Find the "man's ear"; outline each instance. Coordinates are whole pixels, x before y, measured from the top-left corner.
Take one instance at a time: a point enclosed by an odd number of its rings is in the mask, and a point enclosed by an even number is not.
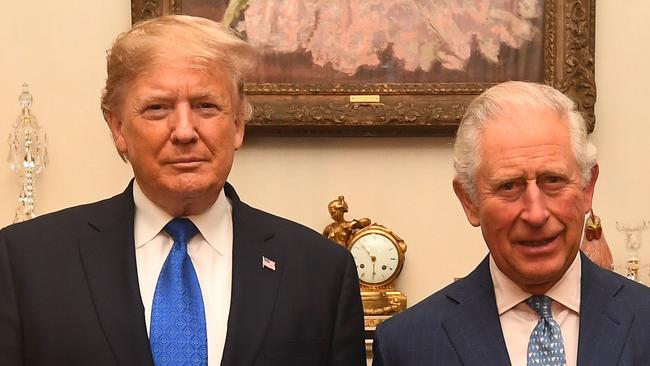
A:
[[[248,116],[253,111],[248,109],[253,108],[249,105],[245,96],[240,96],[240,98],[238,112],[235,116],[234,122],[235,126],[234,143],[235,150],[238,150],[242,145],[244,140],[246,120]]]
[[[473,202],[469,195],[462,186],[462,185],[458,180],[454,179],[453,182],[453,187],[454,191],[460,202],[468,220],[471,225],[477,227],[480,225],[480,221],[478,213],[478,209],[477,205]]]
[[[235,150],[237,150],[242,146],[244,138],[245,130],[245,120],[242,116],[238,116],[234,121],[235,125],[234,144]]]
[[[126,141],[124,137],[122,129],[123,125],[122,120],[113,112],[107,112],[106,116],[106,120],[111,132],[112,137],[116,148],[121,157],[124,159],[128,151]]]
[[[589,181],[585,187],[584,192],[585,196],[584,197],[585,213],[588,213],[592,208],[592,202],[595,189],[595,185],[599,174],[599,167],[597,163],[591,169],[591,176]]]

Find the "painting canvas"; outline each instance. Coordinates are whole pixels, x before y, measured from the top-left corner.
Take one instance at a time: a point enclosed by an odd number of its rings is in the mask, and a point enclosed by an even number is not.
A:
[[[134,20],[170,13],[196,15],[227,23],[260,51],[260,63],[255,73],[247,78],[247,90],[255,109],[254,119],[249,124],[253,133],[293,135],[448,135],[453,133],[469,101],[488,87],[504,80],[523,80],[543,82],[557,87],[576,99],[588,115],[595,99],[593,83],[593,54],[572,56],[576,63],[590,62],[580,90],[561,74],[551,74],[568,66],[557,63],[558,45],[564,57],[579,50],[565,52],[570,41],[566,36],[578,36],[593,50],[593,13],[593,3],[564,0],[390,0],[185,0],[151,1],[133,0]],[[572,34],[573,21],[586,25]]]

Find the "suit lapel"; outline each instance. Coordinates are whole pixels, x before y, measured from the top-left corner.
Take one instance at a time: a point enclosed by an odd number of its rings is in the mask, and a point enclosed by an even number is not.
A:
[[[478,267],[465,279],[463,284],[448,294],[449,299],[457,303],[457,310],[448,318],[443,321],[443,325],[452,344],[463,365],[484,365],[487,360],[496,365],[510,365],[510,362],[500,324],[493,287],[489,270],[489,262],[487,256]]]
[[[581,253],[582,265],[581,290],[581,308],[578,353],[578,365],[615,365],[620,357],[634,316],[626,311],[623,302],[617,297],[624,289],[624,285],[609,278],[594,264]],[[475,271],[466,278],[464,286],[448,295],[450,299],[458,303],[458,309],[455,314],[442,322],[451,342],[456,350],[464,365],[483,365],[485,361],[495,359],[495,364],[504,365],[510,364],[498,317],[494,292],[490,274],[488,261],[484,260]]]
[[[79,249],[88,284],[98,317],[107,339],[119,365],[152,365],[151,356],[142,303],[138,283],[133,234],[134,216],[134,206],[132,198],[132,185],[129,185],[125,192],[103,203],[106,207],[97,212],[97,216],[88,219],[91,233],[79,239]]]
[[[633,315],[626,311],[622,301],[618,299],[618,295],[624,290],[624,284],[616,282],[605,276],[599,268],[581,253],[582,267],[581,288],[580,323],[578,353],[578,365],[616,365],[625,344],[626,338],[633,320]]]
[[[226,340],[222,360],[222,365],[252,365],[260,354],[273,309],[283,271],[282,254],[277,245],[269,245],[273,237],[273,230],[261,219],[261,215],[255,210],[241,202],[232,187],[226,183],[226,195],[231,199],[233,208],[233,258],[232,293]],[[262,267],[262,256],[274,261],[276,266],[275,271]]]

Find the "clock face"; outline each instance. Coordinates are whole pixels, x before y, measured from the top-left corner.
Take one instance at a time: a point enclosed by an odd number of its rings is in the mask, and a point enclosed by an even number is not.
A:
[[[371,285],[377,285],[384,284],[391,281],[393,276],[399,268],[399,254],[396,245],[386,236],[375,232],[371,232],[358,238],[352,245],[350,249],[355,261],[360,281],[364,282]]]

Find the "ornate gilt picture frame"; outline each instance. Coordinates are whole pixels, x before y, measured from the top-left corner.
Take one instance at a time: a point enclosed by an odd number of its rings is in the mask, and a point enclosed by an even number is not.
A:
[[[595,126],[594,107],[596,96],[594,72],[595,0],[537,0],[544,8],[537,21],[540,31],[525,51],[511,49],[502,45],[498,63],[507,58],[511,64],[490,66],[491,71],[481,72],[487,63],[476,62],[473,48],[470,62],[477,69],[462,76],[455,71],[435,69],[443,78],[432,82],[408,79],[421,71],[408,73],[402,80],[400,76],[383,79],[371,70],[365,73],[359,71],[351,77],[331,68],[331,64],[312,67],[316,70],[325,70],[322,74],[343,75],[342,79],[323,81],[310,78],[261,80],[246,83],[246,92],[254,108],[254,116],[247,126],[247,134],[282,136],[453,136],[469,102],[487,88],[501,81],[516,79],[542,82],[561,90],[575,101],[584,115],[590,133]],[[132,0],[132,22],[166,14],[189,14],[215,18],[215,7],[227,8],[229,1],[179,0]],[[284,69],[282,63],[306,57],[293,56],[273,59],[277,69]],[[243,9],[254,1],[237,0]],[[357,74],[371,75],[366,80]],[[310,3],[320,3],[316,0],[304,0]],[[519,69],[513,75],[509,69]],[[490,74],[489,78],[476,77]],[[517,67],[511,67],[513,61]]]

